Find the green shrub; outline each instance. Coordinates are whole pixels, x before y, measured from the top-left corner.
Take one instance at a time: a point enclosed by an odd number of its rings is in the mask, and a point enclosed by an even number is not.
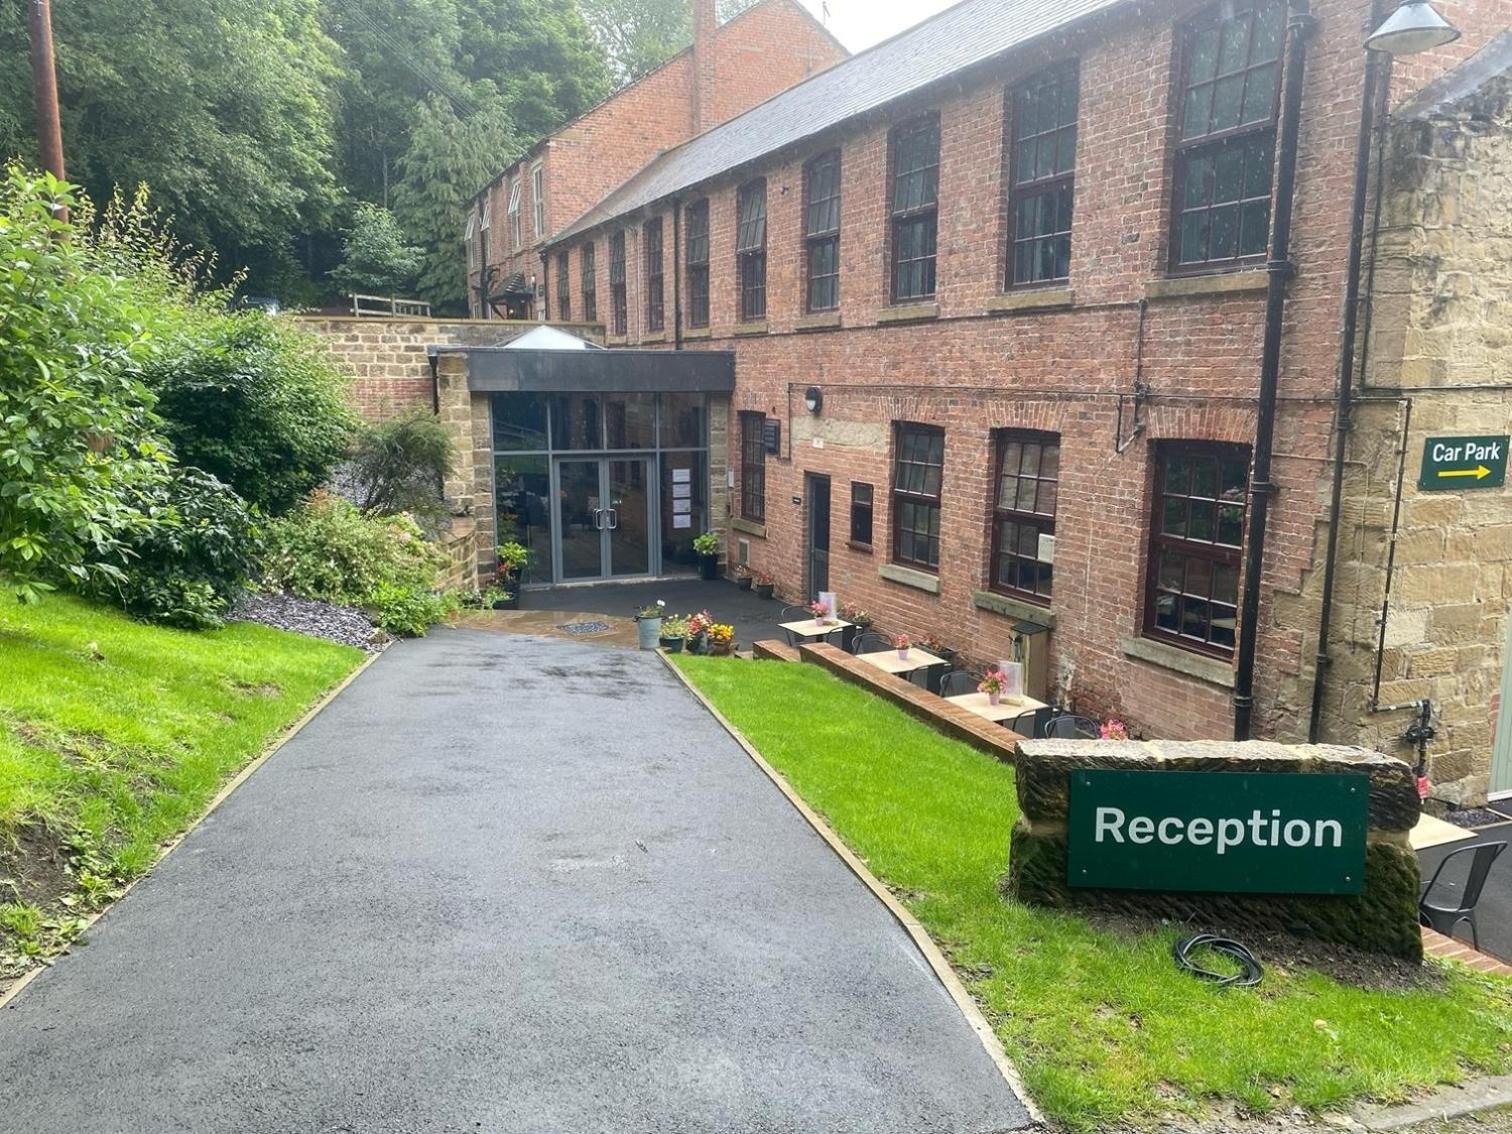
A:
[[[256,311],[231,313],[200,308],[145,371],[145,380],[157,397],[157,411],[164,419],[167,436],[181,462],[211,473],[270,516],[280,516],[325,482],[347,454],[354,422],[346,402],[346,382],[320,344],[285,320]]]
[[[435,414],[419,412],[360,428],[346,473],[352,497],[362,511],[370,516],[406,512],[430,522],[439,519],[443,509],[441,487],[453,464],[455,450],[450,437]]]
[[[93,582],[84,589],[94,597],[119,605],[134,617],[193,630],[221,627],[225,611],[256,574],[262,543],[256,518],[245,502],[217,479],[196,469],[174,469],[166,476],[129,490],[126,503],[143,518],[121,537],[129,556],[123,579]]]
[[[454,597],[416,588],[409,588],[392,584],[383,584],[371,595],[366,605],[376,624],[390,634],[402,637],[424,637],[431,626],[441,621],[459,606]]]
[[[427,604],[447,556],[426,538],[414,520],[404,515],[366,517],[348,500],[320,491],[288,515],[268,523],[264,575],[265,584],[305,597],[370,608],[381,622],[390,616],[396,626],[410,627],[428,613],[436,613],[425,623],[426,627],[446,614],[445,599],[436,599],[440,606]],[[396,633],[424,632],[401,629]]]

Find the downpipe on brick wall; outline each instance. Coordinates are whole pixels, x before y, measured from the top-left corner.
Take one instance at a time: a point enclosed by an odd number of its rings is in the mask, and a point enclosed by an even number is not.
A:
[[[1249,489],[1250,503],[1234,694],[1234,739],[1244,741],[1251,736],[1254,695],[1254,675],[1261,583],[1269,500],[1274,488],[1270,481],[1274,439],[1283,325],[1287,287],[1294,270],[1290,257],[1290,235],[1294,203],[1301,102],[1307,41],[1314,25],[1308,0],[1289,0],[1287,52],[1283,84],[1275,205],[1269,254],[1265,323],[1253,463]]]
[[[1320,737],[1323,694],[1331,660],[1329,649],[1348,439],[1352,427],[1353,391],[1362,268],[1371,154],[1374,138],[1374,120],[1381,87],[1382,71],[1389,67],[1390,56],[1367,49],[1361,114],[1356,149],[1350,231],[1338,371],[1334,431],[1334,450],[1323,579],[1307,740],[1315,744]],[[1371,24],[1375,26],[1377,5],[1371,5]],[[1376,184],[1378,198],[1384,188]]]

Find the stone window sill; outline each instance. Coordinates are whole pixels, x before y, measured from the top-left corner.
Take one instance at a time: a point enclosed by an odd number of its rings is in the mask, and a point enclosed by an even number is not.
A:
[[[883,579],[932,594],[940,594],[940,581],[938,576],[919,570],[892,563],[883,563],[878,566],[879,574]]]
[[[973,605],[977,608],[1006,617],[1033,622],[1053,629],[1056,624],[1056,616],[1053,610],[1027,601],[989,591],[972,591]]]
[[[767,537],[767,525],[736,516],[731,518],[730,524],[732,529],[747,534],[756,536],[763,539]]]
[[[1237,271],[1219,272],[1186,276],[1175,276],[1148,281],[1145,288],[1146,299],[1159,299],[1258,292],[1267,290],[1269,273],[1263,268],[1252,268]]]
[[[801,317],[795,322],[795,329],[800,332],[817,331],[842,328],[842,323],[840,311],[826,311],[808,314]]]
[[[628,344],[628,335],[607,335],[605,344],[611,347],[624,346]]]
[[[847,541],[847,546],[849,549],[863,554],[870,555],[874,553],[873,545],[854,541]]]
[[[1235,675],[1230,662],[1196,653],[1171,644],[1147,638],[1124,638],[1120,643],[1120,649],[1125,656],[1157,665],[1221,688],[1234,689]]]
[[[738,336],[757,335],[767,334],[767,324],[765,320],[738,323],[734,329],[734,334]]]
[[[1070,287],[1060,287],[1046,288],[1042,287],[1009,291],[990,299],[987,304],[987,311],[995,313],[1001,313],[1070,307],[1074,305],[1075,293]]]
[[[643,344],[658,344],[667,342],[667,336],[665,331],[658,331],[644,334],[639,341]]]
[[[884,308],[878,312],[877,323],[882,324],[930,320],[939,318],[939,306],[937,302],[927,302],[923,303],[910,303]]]
[[[697,328],[688,328],[683,331],[682,335],[683,341],[694,340],[707,340],[711,338],[711,329],[707,327],[701,327]]]

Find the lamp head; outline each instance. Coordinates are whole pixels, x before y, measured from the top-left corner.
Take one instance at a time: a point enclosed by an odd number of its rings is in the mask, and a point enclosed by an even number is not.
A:
[[[1460,38],[1461,33],[1436,11],[1429,0],[1403,0],[1398,7],[1364,42],[1367,49],[1394,55],[1403,55],[1419,53],[1450,43]]]

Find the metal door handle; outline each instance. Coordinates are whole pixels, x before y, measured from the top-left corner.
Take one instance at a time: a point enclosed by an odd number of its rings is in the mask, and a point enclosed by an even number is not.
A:
[[[603,516],[605,509],[599,508],[593,509],[595,530],[604,530],[604,526]]]
[[[609,524],[609,530],[617,530],[618,526],[618,510],[613,508],[607,509],[610,515]]]

